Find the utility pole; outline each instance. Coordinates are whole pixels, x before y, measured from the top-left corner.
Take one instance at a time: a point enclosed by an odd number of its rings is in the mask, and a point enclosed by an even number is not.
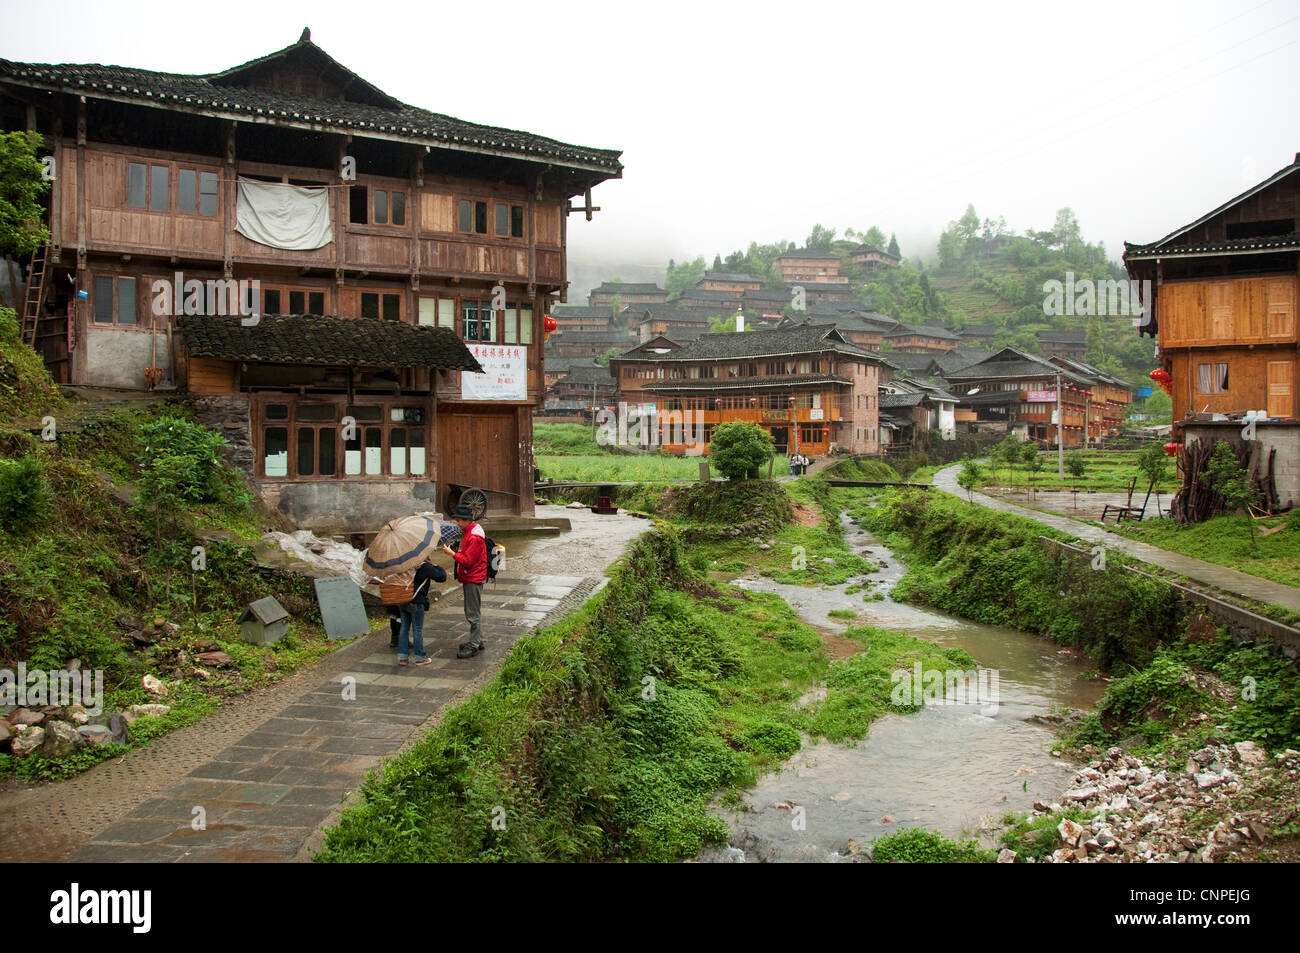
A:
[[[1064,461],[1063,438],[1064,424],[1062,402],[1061,377],[1058,371],[1056,376],[1057,410],[1058,465],[1058,479],[1064,481]]]
[[[596,427],[597,407],[596,403],[597,383],[593,380],[592,391],[592,411],[591,415],[592,429],[592,441],[595,442],[596,438]]]

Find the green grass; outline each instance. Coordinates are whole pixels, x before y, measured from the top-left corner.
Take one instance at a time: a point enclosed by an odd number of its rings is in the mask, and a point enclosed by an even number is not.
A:
[[[919,828],[910,828],[876,839],[871,848],[873,861],[877,863],[988,863],[996,860],[996,851],[982,847],[976,840],[953,841],[936,832]]]
[[[594,455],[606,453],[606,449],[600,446],[594,438],[592,428],[583,424],[563,423],[545,423],[534,420],[533,429],[534,452],[539,455]]]
[[[597,482],[603,480],[614,482],[673,482],[699,479],[699,457],[678,457],[656,454],[634,455],[544,455],[539,453],[536,459],[543,479],[552,479],[562,482]],[[777,457],[773,477],[789,475],[788,459],[784,457]],[[767,477],[765,464],[761,470],[762,476]],[[713,476],[721,475],[711,470]]]
[[[1137,475],[1134,496],[1139,500],[1146,495],[1147,479],[1136,470],[1139,451],[1080,451],[1066,449],[1065,456],[1067,461],[1072,458],[1082,458],[1086,467],[1083,477],[1072,477],[1067,469],[1063,480],[1058,475],[1058,458],[1055,452],[1040,452],[1043,468],[1038,474],[1033,474],[1021,463],[1009,468],[1001,463],[988,462],[985,466],[986,475],[982,485],[988,487],[1025,486],[1120,492],[1127,491],[1129,482]],[[1155,487],[1168,495],[1179,486],[1170,466],[1167,478]]]
[[[1252,548],[1250,527],[1244,514],[1218,516],[1202,523],[1183,525],[1171,520],[1156,520],[1122,524],[1116,529],[1125,536],[1164,549],[1234,569],[1290,586],[1300,586],[1300,518],[1294,516],[1256,521],[1256,530],[1284,526],[1280,530],[1263,537],[1257,536]]]

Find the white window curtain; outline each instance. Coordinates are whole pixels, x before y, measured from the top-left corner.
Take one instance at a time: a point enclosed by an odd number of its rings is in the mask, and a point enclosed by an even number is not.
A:
[[[289,250],[312,250],[332,243],[328,188],[309,188],[257,181],[239,177],[238,183],[236,231],[253,241],[271,247]]]

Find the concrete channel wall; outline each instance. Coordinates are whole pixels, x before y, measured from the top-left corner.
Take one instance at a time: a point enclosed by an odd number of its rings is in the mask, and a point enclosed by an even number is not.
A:
[[[1204,607],[1210,615],[1237,635],[1244,636],[1254,641],[1270,642],[1277,646],[1286,657],[1292,659],[1300,658],[1300,630],[1249,611],[1216,597],[1127,565],[1128,572],[1161,582],[1173,589],[1182,601]],[[1062,551],[1077,562],[1091,563],[1093,556],[1092,550],[1057,541],[1041,535],[1039,540],[1045,551]]]

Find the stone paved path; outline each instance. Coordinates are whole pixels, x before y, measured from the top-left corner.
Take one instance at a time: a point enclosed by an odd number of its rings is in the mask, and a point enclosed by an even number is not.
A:
[[[75,862],[284,861],[302,857],[304,845],[381,758],[402,747],[447,704],[495,668],[521,635],[568,612],[600,586],[600,577],[549,575],[503,575],[483,589],[483,629],[486,651],[470,661],[454,658],[458,644],[469,637],[458,585],[430,609],[424,623],[425,647],[434,663],[420,668],[397,666],[386,626],[342,650],[332,672],[223,750],[101,832],[69,858]],[[354,697],[344,690],[354,684]],[[196,817],[205,822],[196,830]]]
[[[1069,518],[1023,507],[976,492],[973,501],[985,507],[1029,518],[1081,539],[1099,543],[1184,576],[1194,582],[1218,588],[1226,592],[1300,611],[1300,589],[1156,547],[1121,536],[1106,529]],[[967,499],[967,492],[957,484],[957,477],[962,467],[958,464],[939,471],[934,476],[934,486],[963,499]]]

